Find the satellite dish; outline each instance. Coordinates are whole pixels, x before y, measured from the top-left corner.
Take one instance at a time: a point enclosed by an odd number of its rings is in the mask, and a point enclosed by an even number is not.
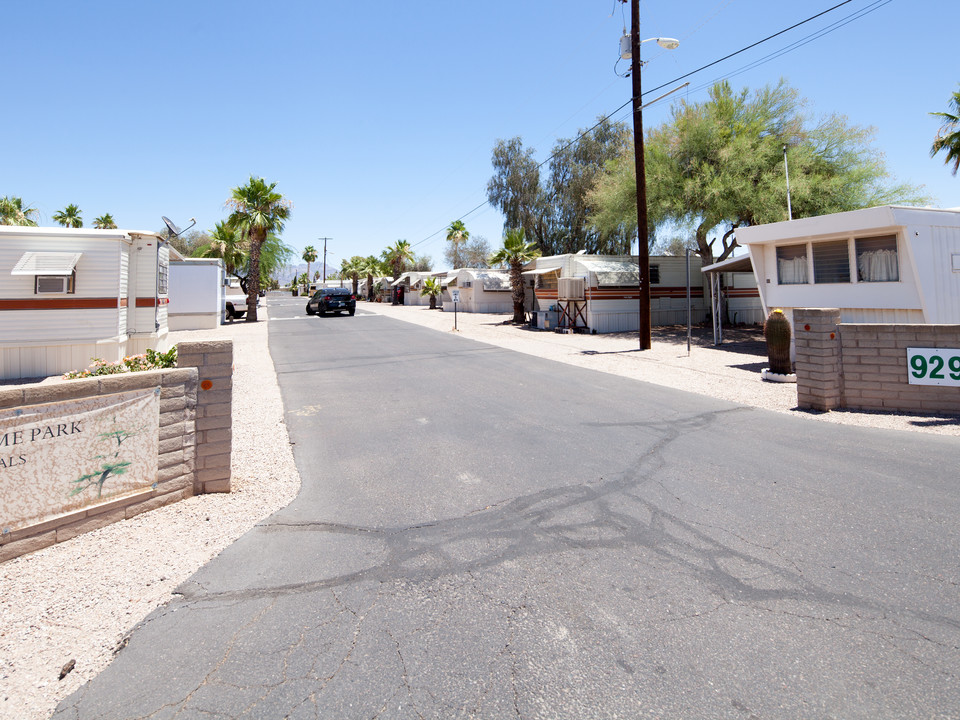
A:
[[[163,221],[167,227],[169,232],[168,241],[175,237],[179,236],[183,232],[193,227],[196,223],[196,218],[190,218],[191,224],[186,229],[182,230],[171,220],[165,216],[161,216]]]
[[[179,235],[182,231],[177,227],[175,223],[165,216],[161,216],[163,221],[167,227],[171,238]]]

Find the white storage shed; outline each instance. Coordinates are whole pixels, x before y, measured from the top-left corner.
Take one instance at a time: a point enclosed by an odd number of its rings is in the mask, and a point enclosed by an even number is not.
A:
[[[223,262],[218,258],[184,258],[171,249],[169,288],[168,325],[169,331],[208,329],[217,328],[224,318],[226,277]]]
[[[86,368],[95,357],[112,363],[151,348],[163,351],[169,348],[167,320],[169,269],[169,247],[161,236],[153,232],[32,227],[0,226],[0,379],[43,377]]]

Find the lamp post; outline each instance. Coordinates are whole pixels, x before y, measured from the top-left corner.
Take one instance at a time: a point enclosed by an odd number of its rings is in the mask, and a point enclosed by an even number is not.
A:
[[[630,36],[633,115],[637,195],[639,292],[639,341],[641,350],[651,349],[651,305],[649,275],[649,250],[643,133],[642,120],[640,44],[655,41],[664,49],[674,49],[679,46],[679,41],[672,38],[652,38],[641,41],[639,33],[639,0],[631,0],[631,31]]]

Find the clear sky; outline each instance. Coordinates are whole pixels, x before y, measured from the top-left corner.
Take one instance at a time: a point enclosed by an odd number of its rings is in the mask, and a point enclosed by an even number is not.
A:
[[[40,210],[40,225],[54,225],[50,215],[72,202],[80,206],[86,224],[108,211],[122,228],[159,230],[163,214],[184,227],[192,216],[204,230],[225,217],[228,192],[255,174],[273,183],[295,205],[283,239],[298,251],[326,236],[330,266],[351,255],[377,254],[397,239],[407,239],[441,270],[446,225],[485,202],[495,140],[519,136],[545,161],[558,138],[570,138],[628,100],[631,82],[614,74],[620,38],[630,9],[616,0],[522,0],[373,2],[170,0],[166,2],[33,1],[6,3],[0,56],[7,80],[0,120],[7,141],[0,162],[0,195],[17,195]],[[897,180],[922,185],[940,207],[960,207],[960,179],[928,151],[940,123],[928,112],[943,110],[960,80],[956,49],[960,5],[953,0],[853,0],[822,17],[689,78],[691,86],[672,97],[700,101],[713,81],[728,77],[735,87],[757,88],[784,78],[808,100],[811,114],[841,113],[855,124],[877,127],[876,141]],[[840,0],[787,3],[764,0],[646,0],[641,3],[642,37],[673,36],[682,42],[674,52],[645,44],[643,82],[645,92],[836,5]],[[463,218],[470,232],[499,247],[503,218],[488,205]],[[669,116],[669,100],[644,111],[645,126],[660,124]],[[629,108],[613,117],[629,120]]]

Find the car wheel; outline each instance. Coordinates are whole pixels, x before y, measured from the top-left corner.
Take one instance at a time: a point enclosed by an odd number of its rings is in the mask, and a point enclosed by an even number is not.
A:
[[[234,308],[232,303],[226,303],[226,310],[225,315],[226,319],[231,320],[234,318]]]
[[[349,316],[354,316],[355,314],[355,310],[349,310],[348,312]]]
[[[244,317],[245,313],[245,311],[234,311],[233,313],[233,317],[237,319],[240,319]]]
[[[306,307],[306,314],[311,316],[315,314],[315,311],[310,308],[312,307],[308,304]]]
[[[324,306],[320,305],[319,307],[318,305],[318,313],[321,317],[325,317],[327,315],[327,311]]]

